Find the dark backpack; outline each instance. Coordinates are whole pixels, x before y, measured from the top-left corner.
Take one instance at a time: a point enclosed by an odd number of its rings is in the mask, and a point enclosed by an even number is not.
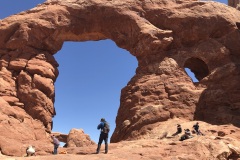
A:
[[[106,122],[104,123],[103,132],[105,133],[109,133],[110,129],[110,127],[108,123]]]

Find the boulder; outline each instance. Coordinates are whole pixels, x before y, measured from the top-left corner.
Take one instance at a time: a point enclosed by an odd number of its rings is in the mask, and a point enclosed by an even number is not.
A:
[[[69,147],[83,147],[87,146],[96,145],[96,143],[91,140],[89,135],[85,134],[83,130],[81,129],[71,129],[71,130],[68,135],[67,139],[67,143],[66,146]]]

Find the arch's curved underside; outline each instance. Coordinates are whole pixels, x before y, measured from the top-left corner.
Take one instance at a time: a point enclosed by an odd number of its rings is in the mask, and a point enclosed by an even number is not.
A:
[[[111,139],[112,143],[124,140],[139,139],[153,128],[155,123],[177,117],[189,120],[198,119],[214,124],[231,124],[240,127],[240,32],[235,24],[240,21],[240,12],[223,4],[212,2],[201,2],[194,0],[127,0],[123,1],[113,0],[48,0],[48,1],[28,11],[17,14],[0,21],[0,111],[0,128],[13,133],[3,137],[4,133],[0,134],[1,143],[6,139],[27,141],[27,139],[34,140],[43,139],[47,141],[46,134],[36,134],[36,130],[43,133],[52,131],[52,118],[55,114],[54,103],[54,83],[58,75],[58,65],[53,56],[56,52],[60,50],[64,41],[81,41],[111,39],[120,47],[126,49],[138,59],[136,74],[121,91],[120,106],[116,120],[116,128]],[[196,73],[199,83],[194,84],[184,71],[184,67],[188,67]],[[21,132],[26,126],[31,129]],[[0,148],[4,151],[4,144]]]

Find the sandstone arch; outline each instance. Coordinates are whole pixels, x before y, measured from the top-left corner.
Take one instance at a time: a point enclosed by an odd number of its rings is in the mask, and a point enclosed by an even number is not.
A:
[[[80,0],[76,1],[70,0],[49,0],[31,10],[10,17],[0,21],[0,72],[1,78],[0,101],[2,105],[1,111],[2,119],[1,126],[15,134],[0,138],[3,142],[6,137],[21,146],[21,141],[33,141],[37,139],[43,139],[48,143],[47,134],[35,136],[35,129],[50,132],[52,127],[52,118],[55,114],[54,103],[54,82],[58,75],[58,65],[53,56],[61,47],[64,41],[79,41],[111,39],[120,47],[126,49],[137,58],[139,64],[135,75],[121,93],[121,103],[116,120],[116,128],[111,139],[112,142],[142,138],[146,135],[160,122],[176,117],[183,118],[187,120],[199,119],[213,123],[231,123],[239,127],[239,96],[240,91],[239,84],[239,67],[240,34],[235,23],[240,21],[240,14],[237,10],[215,2],[200,2],[193,0],[184,0],[180,1],[170,0],[128,0],[123,2],[113,0],[89,1]],[[199,86],[194,86],[184,71],[185,62],[191,57],[197,57],[205,62],[210,74],[201,80]],[[32,130],[18,138],[14,137],[20,133],[11,129],[10,122],[15,125],[20,124],[18,129],[22,129],[27,124]],[[225,111],[224,115],[208,117],[217,111]],[[0,145],[3,151],[7,147]]]

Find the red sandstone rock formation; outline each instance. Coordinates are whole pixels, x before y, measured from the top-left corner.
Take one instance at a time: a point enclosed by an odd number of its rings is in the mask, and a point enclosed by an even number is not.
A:
[[[43,4],[31,10],[12,16],[0,21],[0,96],[7,112],[0,113],[6,117],[10,111],[22,114],[29,117],[30,121],[36,121],[43,124],[45,128],[38,129],[42,132],[51,132],[52,124],[52,118],[55,114],[54,103],[54,83],[58,75],[58,65],[53,56],[61,47],[64,41],[79,41],[111,39],[120,47],[126,49],[138,59],[138,65],[135,76],[131,79],[126,87],[122,89],[120,106],[116,120],[116,128],[111,139],[112,142],[118,142],[122,140],[130,140],[142,138],[154,129],[157,123],[175,118],[182,118],[186,120],[192,120],[196,119],[208,122],[212,124],[232,124],[240,128],[240,87],[239,83],[240,77],[239,67],[240,57],[240,32],[235,23],[240,21],[240,12],[234,8],[215,2],[202,2],[195,0],[138,0],[128,0],[124,1],[106,0],[73,1],[69,0],[49,0]],[[185,66],[189,68],[195,73],[200,83],[193,83],[184,70]],[[25,144],[30,140],[26,137],[17,138],[5,136],[13,142]],[[33,135],[34,128],[30,122],[20,121],[19,130],[29,125]],[[5,127],[9,124],[1,120],[0,130],[11,131],[11,127]],[[18,120],[17,116],[11,114],[8,118],[14,121]],[[1,150],[6,150],[5,142],[0,141]],[[49,137],[45,136],[43,139],[47,141]]]
[[[95,141],[94,143],[90,138],[90,136],[84,133],[83,129],[70,129],[72,130],[68,133],[70,134],[64,134],[57,132],[52,132],[51,135],[55,135],[58,139],[60,142],[67,143],[63,146],[66,147],[83,147],[88,146],[95,145]]]
[[[83,147],[88,146],[95,145],[95,141],[94,143],[90,138],[89,135],[85,134],[83,130],[81,129],[72,129],[69,133],[67,139],[67,145],[65,146],[70,147]]]
[[[196,123],[196,121],[192,122],[184,122],[184,120],[178,119],[172,119],[172,120],[157,123],[154,129],[147,135],[145,135],[145,139],[138,140],[132,141],[124,141],[117,143],[113,143],[109,144],[109,150],[108,154],[104,154],[104,146],[99,154],[93,154],[96,150],[96,146],[79,147],[63,148],[59,148],[59,153],[68,153],[66,154],[51,155],[45,156],[41,156],[21,158],[20,157],[7,159],[5,160],[10,160],[14,159],[21,160],[29,160],[29,158],[32,160],[70,160],[97,160],[101,159],[116,160],[151,160],[149,159],[158,160],[188,159],[199,160],[225,160],[229,159],[236,160],[240,157],[239,141],[235,141],[240,136],[239,132],[239,128],[235,127],[231,125],[223,125],[217,126],[208,124],[200,121],[200,128],[205,135],[206,136],[199,136],[193,133],[193,138],[183,141],[179,141],[181,134],[174,137],[172,135],[176,130],[176,124],[181,123],[182,127],[191,129],[192,125]],[[0,159],[5,157],[0,155]]]
[[[228,0],[228,5],[233,7],[236,8],[237,8],[238,5],[240,5],[240,0]]]
[[[47,154],[51,152],[50,151],[52,147],[52,145],[50,145],[50,140],[47,135],[45,131],[45,127],[43,126],[42,122],[38,120],[34,120],[31,116],[26,113],[25,110],[17,106],[10,106],[1,96],[0,99],[0,141],[1,153],[6,155],[17,156],[21,156],[25,154],[26,148],[30,145],[36,146],[38,153],[39,151],[39,155],[43,154]]]
[[[51,135],[55,135],[55,136],[60,142],[67,143],[67,140],[68,134],[65,134],[57,132],[52,132]]]

